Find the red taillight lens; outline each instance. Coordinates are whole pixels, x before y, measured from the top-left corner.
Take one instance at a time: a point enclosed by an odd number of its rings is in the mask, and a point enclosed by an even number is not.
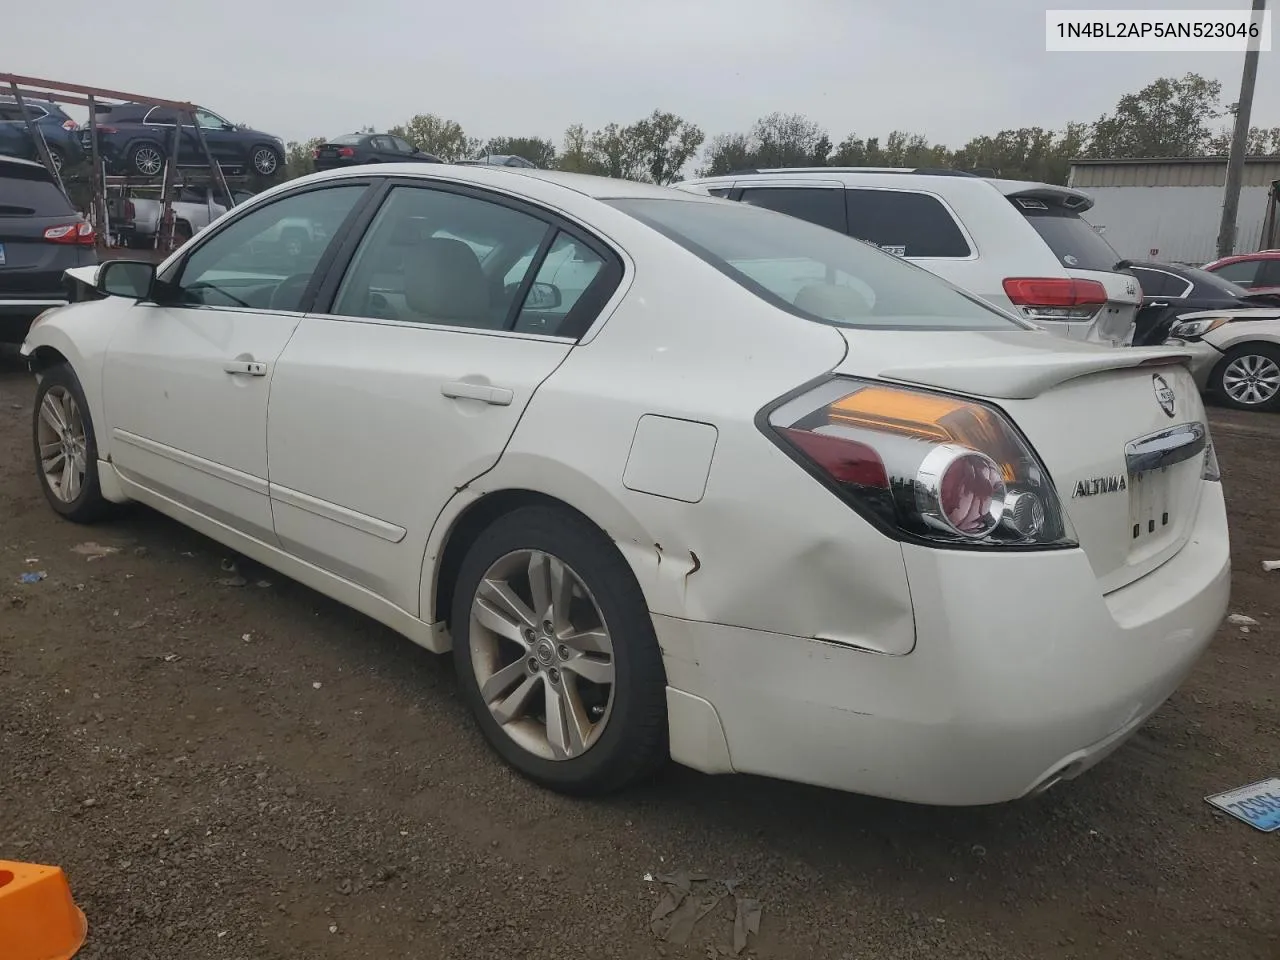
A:
[[[338,155],[345,158],[353,157],[355,154],[354,148],[345,146],[338,149]]]
[[[321,149],[317,147],[318,148],[314,148],[312,153],[313,159],[318,159],[321,153]]]
[[[130,220],[134,219],[136,215],[136,208],[132,201],[126,201],[123,206],[123,215],[125,219]]]
[[[79,125],[74,120],[68,119],[61,124],[63,128],[68,131],[73,131],[77,130]]]
[[[45,241],[55,243],[81,245],[93,245],[95,241],[95,234],[92,225],[84,221],[46,228],[43,233]]]
[[[946,395],[836,377],[800,397],[783,403],[770,413],[768,423],[781,446],[871,522],[890,535],[933,544],[999,547],[1041,547],[1073,545],[1075,540],[1045,467],[1001,411],[984,403]]]
[[[98,125],[97,124],[96,129],[99,134],[114,134],[118,133],[118,129],[110,126]]]
[[[1108,300],[1106,289],[1099,281],[1070,278],[1008,278],[1003,281],[1004,290],[1011,302],[1031,320],[1087,320],[1093,317]]]

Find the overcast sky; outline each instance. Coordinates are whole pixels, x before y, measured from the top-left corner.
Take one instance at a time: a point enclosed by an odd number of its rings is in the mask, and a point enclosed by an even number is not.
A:
[[[457,119],[471,136],[544,135],[559,143],[567,124],[630,123],[657,108],[673,111],[713,133],[747,129],[755,118],[773,111],[801,112],[825,125],[835,143],[850,133],[882,137],[896,127],[957,147],[970,136],[1025,125],[1060,126],[1071,120],[1093,120],[1154,78],[1194,71],[1222,80],[1225,102],[1237,99],[1241,54],[1045,53],[1044,9],[1107,7],[1105,2],[1001,0],[653,0],[218,0],[211,4],[186,0],[153,8],[104,7],[99,0],[50,0],[45,4],[0,0],[0,67],[17,73],[199,103],[230,118],[289,139],[336,135],[368,124],[383,130],[419,112]],[[1280,126],[1280,52],[1262,53],[1253,124]],[[1127,0],[1112,7],[1247,9],[1249,0]]]

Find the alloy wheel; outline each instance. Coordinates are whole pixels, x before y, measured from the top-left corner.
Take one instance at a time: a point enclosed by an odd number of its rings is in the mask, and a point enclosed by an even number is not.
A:
[[[163,157],[155,147],[144,146],[138,148],[134,155],[134,164],[137,170],[147,176],[153,176],[159,174],[163,168]]]
[[[81,411],[74,397],[68,389],[60,385],[53,385],[45,394],[41,404],[37,432],[41,470],[49,489],[62,503],[74,503],[83,490],[88,466],[86,429]]]
[[[1232,400],[1244,405],[1254,406],[1267,403],[1275,398],[1280,391],[1280,365],[1270,357],[1257,354],[1244,354],[1231,361],[1222,373],[1222,386],[1224,391]]]
[[[253,158],[253,164],[258,173],[265,175],[269,175],[275,172],[278,165],[278,161],[275,152],[267,148],[261,148],[254,153]]]
[[[530,754],[549,760],[568,760],[582,755],[598,741],[610,718],[614,695],[615,669],[612,640],[597,603],[577,573],[566,562],[541,550],[518,550],[499,558],[485,573],[472,600],[469,637],[471,659],[481,698],[504,733]]]

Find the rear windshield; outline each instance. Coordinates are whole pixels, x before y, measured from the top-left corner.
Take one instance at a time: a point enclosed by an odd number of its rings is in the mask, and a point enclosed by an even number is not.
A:
[[[841,326],[901,329],[1016,329],[1024,325],[926,271],[866,243],[800,219],[746,204],[715,201],[620,198],[605,201],[673,240],[763,299],[804,318]]]
[[[33,177],[12,177],[0,172],[0,216],[10,217],[53,216],[63,216],[73,212],[70,204],[55,184],[47,180]],[[43,171],[39,171],[37,176],[47,176]]]
[[[359,145],[364,139],[364,135],[356,135],[345,135],[334,138],[327,142],[337,145]]]
[[[1031,210],[1020,210],[1063,265],[1069,269],[1101,271],[1113,271],[1121,258],[1105,239],[1093,227],[1074,212],[1062,210]]]

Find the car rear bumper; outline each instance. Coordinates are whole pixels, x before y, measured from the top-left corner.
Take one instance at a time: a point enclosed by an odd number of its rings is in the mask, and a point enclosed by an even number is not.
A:
[[[1113,751],[1169,697],[1194,666],[1227,611],[1230,571],[1225,506],[1220,485],[1207,483],[1191,539],[1182,551],[1155,572],[1104,597],[1084,554],[1078,550],[1002,555],[909,548],[904,549],[916,614],[917,642],[912,654],[896,656],[865,652],[828,642],[655,615],[654,619],[668,673],[672,756],[703,771],[753,773],[914,802],[942,805],[978,805],[1017,799],[1079,774]]]

